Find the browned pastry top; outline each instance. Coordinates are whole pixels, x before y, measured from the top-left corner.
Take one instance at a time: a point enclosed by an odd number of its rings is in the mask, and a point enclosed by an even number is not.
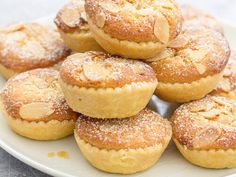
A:
[[[4,65],[7,68],[12,70],[16,72],[21,72],[37,68],[41,68],[48,67],[52,66],[62,60],[70,54],[70,50],[66,47],[59,35],[55,30],[45,26],[35,23],[29,23],[27,24],[19,24],[0,29],[0,64]]]
[[[222,72],[226,65],[228,61],[230,54],[230,50],[228,42],[222,34],[216,31],[211,29],[201,28],[186,28],[176,39],[170,43],[168,48],[157,56],[149,61],[150,66],[155,70],[157,77],[158,81],[169,83],[190,83],[205,77],[214,75]]]
[[[77,121],[76,127],[75,131],[80,138],[86,142],[99,148],[111,149],[120,150],[118,149],[137,148],[143,148],[167,143],[171,136],[171,127],[169,122],[156,113],[148,109],[144,109],[138,114],[136,116],[124,119],[96,119],[80,115]]]
[[[71,33],[76,31],[77,32],[88,32],[89,30],[85,11],[84,6],[84,1],[74,0],[70,0],[58,13],[54,21],[57,26],[61,31],[65,32],[69,32]]]
[[[226,98],[222,97],[209,96],[200,100],[185,104],[181,106],[177,109],[172,117],[172,123],[173,137],[182,145],[191,150],[195,149],[198,150],[221,149],[227,150],[228,149],[236,149],[236,102],[232,100],[227,100]]]
[[[182,15],[184,20],[183,21],[183,28],[191,26],[195,26],[197,27],[202,26],[204,27],[213,29],[223,34],[224,32],[223,27],[213,16],[202,10],[200,10],[196,8],[189,5],[184,5],[181,7]]]
[[[180,9],[174,0],[85,0],[85,9],[90,20],[100,28],[106,33],[112,37],[120,40],[124,40],[138,42],[159,42],[166,43],[170,40],[173,40],[179,33],[181,29],[182,18]]]
[[[232,99],[236,99],[236,56],[235,52],[232,52],[228,63],[224,71],[223,79],[211,93],[211,95],[215,95],[228,97],[228,98]]]
[[[1,101],[3,107],[6,111],[12,118],[38,122],[41,121],[47,122],[53,120],[57,120],[61,121],[68,120],[77,120],[77,113],[73,112],[69,107],[66,102],[58,81],[59,76],[59,72],[55,70],[51,69],[36,69],[34,70],[28,71],[15,76],[8,80],[1,93]]]
[[[152,68],[143,62],[135,60],[129,60],[121,58],[120,57],[107,54],[100,52],[87,52],[85,53],[80,53],[72,55],[67,58],[62,65],[60,69],[60,75],[62,80],[68,84],[76,86],[84,87],[88,88],[92,87],[93,88],[112,88],[121,87],[125,85],[140,82],[157,82],[156,79],[155,73]]]

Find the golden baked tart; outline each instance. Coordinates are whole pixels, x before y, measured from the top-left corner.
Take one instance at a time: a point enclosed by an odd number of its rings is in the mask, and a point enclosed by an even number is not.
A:
[[[173,139],[177,147],[183,156],[190,162],[198,166],[209,168],[231,168],[236,167],[236,102],[232,100],[227,99],[223,97],[208,96],[200,100],[185,104],[181,106],[177,109],[172,117],[172,123]]]
[[[211,93],[210,93],[211,95],[220,96],[226,97],[230,99],[236,99],[236,56],[235,52],[232,52],[228,63],[224,71],[223,75],[223,79]]]
[[[140,61],[134,60],[127,60],[123,58],[100,52],[88,52],[86,53],[80,53],[69,56],[62,65],[60,69],[60,83],[66,99],[70,107],[75,111],[91,117],[100,118],[123,118],[133,116],[146,107],[156,87],[157,83],[155,73],[150,66]]]
[[[77,121],[74,135],[80,149],[85,158],[95,167],[103,171],[113,173],[130,174],[142,171],[154,165],[159,159],[170,141],[172,132],[171,127],[169,122],[156,113],[148,109],[144,109],[139,113],[132,117],[124,119],[96,119],[86,116],[80,115]]]
[[[120,55],[127,58],[140,59],[145,59],[154,57],[156,55],[166,47],[169,41],[173,40],[180,33],[182,20],[180,9],[174,0],[105,0],[85,0],[85,8],[90,29],[98,43],[109,53]]]
[[[230,55],[230,51],[228,43],[224,36],[220,33],[214,30],[205,28],[189,28],[184,30],[182,34],[176,39],[170,43],[168,48],[154,58],[148,61],[150,65],[155,71],[159,83],[155,92],[162,99],[172,102],[186,102],[199,99],[212,91],[221,80],[223,75],[223,71],[228,61]]]
[[[216,18],[206,12],[202,10],[200,10],[192,6],[188,5],[183,5],[181,8],[183,19],[183,28],[187,27],[191,27],[192,26],[197,27],[201,26],[215,30],[223,34],[224,32],[223,26],[216,20]]]
[[[54,29],[35,23],[28,23],[26,24],[18,24],[6,27],[0,29],[0,73],[7,79],[16,74],[26,71],[38,68],[43,68],[52,67],[56,65],[66,57],[70,54],[70,50],[66,47],[59,35]]]
[[[79,52],[94,51],[102,51],[102,49],[95,40],[92,35],[89,29],[85,11],[84,6],[84,1],[74,0],[70,0],[58,13],[54,21],[57,27],[60,34],[67,46],[75,51]]]
[[[24,72],[9,79],[3,89],[0,95],[1,101],[1,109],[9,125],[16,133],[20,135],[31,139],[40,140],[54,140],[65,137],[72,134],[76,120],[78,115],[69,108],[64,98],[64,96],[59,84],[58,77],[59,79],[59,72],[53,69],[36,69],[30,71]]]

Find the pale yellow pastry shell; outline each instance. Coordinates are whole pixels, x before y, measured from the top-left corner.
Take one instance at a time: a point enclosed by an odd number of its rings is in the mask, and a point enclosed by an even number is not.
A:
[[[207,168],[219,169],[226,168],[235,168],[236,166],[236,151],[235,149],[221,150],[217,150],[213,149],[209,150],[189,150],[182,145],[175,139],[173,139],[177,147],[181,153],[184,157],[186,159],[193,164],[199,166]]]
[[[128,149],[112,150],[100,149],[80,139],[76,132],[74,134],[78,145],[82,153],[87,160],[95,167],[100,170],[111,173],[128,174],[132,174],[138,172],[143,171],[149,168],[155,164],[159,159],[166,148],[168,144],[170,139],[166,140],[166,142],[164,145],[160,144],[151,147],[135,149]]]
[[[163,44],[159,42],[140,42],[140,43],[124,40],[119,40],[115,38],[113,38],[107,34],[101,29],[99,28],[88,18],[88,22],[90,27],[91,32],[92,32],[95,39],[108,53],[114,54],[122,56],[126,58],[139,59],[146,59],[153,58],[165,48],[167,47],[167,44]]]
[[[19,119],[15,119],[10,116],[3,107],[3,105],[1,105],[1,109],[4,116],[8,123],[8,124],[13,131],[22,136],[25,137],[36,140],[55,140],[63,138],[72,134],[75,126],[75,121],[73,120],[63,120],[65,121],[52,120],[48,122],[30,122],[25,120]]]
[[[125,118],[130,117],[135,115],[143,109],[145,108],[154,92],[155,88],[156,88],[157,82],[144,82],[128,84],[122,87],[114,88],[97,88],[99,89],[73,86],[66,83],[60,79],[60,84],[62,89],[64,93],[65,98],[69,106],[75,111],[91,117],[98,118]]]
[[[175,102],[180,103],[188,102],[193,100],[197,100],[203,98],[204,96],[212,91],[220,81],[224,75],[221,73],[215,75],[202,78],[198,80],[191,83],[177,83],[171,84],[173,83],[167,83],[159,82],[155,92],[156,95],[164,100],[171,102]]]
[[[82,53],[88,51],[104,51],[95,40],[92,35],[90,31],[88,32],[80,32],[66,33],[60,30],[59,31],[59,32],[66,45],[71,49],[77,52],[81,52]]]

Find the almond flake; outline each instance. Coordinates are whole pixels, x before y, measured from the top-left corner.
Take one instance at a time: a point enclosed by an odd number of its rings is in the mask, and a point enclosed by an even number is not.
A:
[[[194,65],[197,70],[199,74],[201,74],[205,73],[206,69],[206,66],[200,63],[194,63]]]
[[[158,16],[155,21],[154,28],[154,34],[162,43],[167,44],[169,41],[169,37],[170,29],[168,21],[165,16],[159,13]]]
[[[83,65],[83,69],[85,77],[89,80],[94,81],[98,81],[102,79],[106,79],[106,78],[110,77],[112,72],[108,69],[107,69],[100,65],[96,63],[88,63],[85,65]]]
[[[220,115],[221,111],[222,110],[216,109],[215,108],[211,110],[206,112],[199,112],[198,114],[208,119],[213,119],[217,118],[218,115]]]
[[[203,129],[200,133],[196,135],[196,136],[193,140],[193,147],[196,148],[205,148],[209,145],[213,143],[219,138],[221,134],[221,130],[219,128],[213,127],[210,127]]]
[[[26,104],[20,107],[20,109],[19,113],[22,118],[28,120],[35,120],[39,119],[44,118],[52,114],[55,110],[53,109],[53,105],[49,103],[43,102],[31,102],[33,103]]]
[[[187,54],[193,61],[198,62],[202,60],[207,54],[207,51],[201,50],[193,50],[190,49],[186,50]]]
[[[183,37],[184,36],[179,35],[179,37],[178,37],[169,43],[168,47],[173,48],[177,48],[175,49],[180,48],[184,48],[188,43],[188,42],[187,38]]]
[[[96,23],[99,28],[103,28],[105,24],[106,18],[106,17],[104,13],[98,13],[96,16]]]
[[[148,59],[148,60],[145,61],[149,62],[153,62],[168,58],[173,57],[174,57],[175,53],[176,52],[172,49],[168,48],[166,49],[157,55],[156,57]]]
[[[65,8],[61,15],[61,18],[65,24],[66,23],[68,26],[72,27],[76,26],[74,25],[80,20],[79,16],[80,18],[80,14],[78,10],[79,9],[73,8]]]

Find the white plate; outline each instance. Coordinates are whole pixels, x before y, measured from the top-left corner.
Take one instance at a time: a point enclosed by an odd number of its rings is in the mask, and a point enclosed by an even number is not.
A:
[[[9,129],[4,118],[0,114],[0,146],[12,155],[27,164],[48,174],[55,176],[72,177],[72,176],[85,177],[117,177],[122,175],[107,174],[95,169],[83,158],[72,136],[63,140],[47,142],[35,141],[24,138],[17,135]],[[212,176],[216,177],[220,177],[236,173],[236,169],[216,170],[211,170],[198,167],[192,165],[185,160],[183,158],[171,142],[158,163],[148,170],[144,172],[132,175],[129,176],[134,177],[138,177],[142,176],[149,177],[181,177],[185,176],[200,177],[208,177]],[[152,98],[152,108],[164,115],[170,114],[171,111],[174,105],[169,105],[159,100],[155,97]],[[224,22],[225,32],[227,37],[230,42],[232,48],[236,49],[236,28]],[[63,159],[58,157],[48,158],[48,152],[57,152],[60,151],[65,151],[69,153],[69,159]],[[52,17],[48,17],[38,20],[43,23],[48,23],[52,21]],[[0,80],[0,89],[5,82],[1,77]]]

